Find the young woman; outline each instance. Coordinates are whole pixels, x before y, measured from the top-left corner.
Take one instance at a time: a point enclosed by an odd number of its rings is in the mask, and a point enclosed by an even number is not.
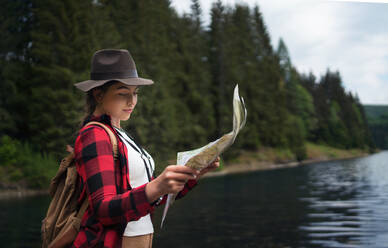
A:
[[[75,84],[77,88],[87,93],[86,99],[87,114],[83,121],[74,145],[76,165],[80,178],[82,192],[78,200],[80,205],[87,196],[89,205],[82,219],[79,233],[71,247],[152,247],[153,227],[150,215],[156,206],[164,204],[169,193],[177,193],[176,199],[180,199],[197,184],[198,179],[207,172],[219,167],[219,157],[206,169],[200,172],[185,166],[177,165],[168,165],[157,178],[152,177],[155,166],[152,156],[141,147],[121,126],[121,122],[129,119],[137,104],[139,87],[153,84],[152,80],[138,77],[135,64],[131,56],[127,50],[117,49],[105,49],[96,52],[93,57],[91,79]],[[108,126],[116,136],[118,145],[118,159],[114,160],[112,145],[108,134],[103,127],[96,125],[83,126],[90,121],[98,121]]]

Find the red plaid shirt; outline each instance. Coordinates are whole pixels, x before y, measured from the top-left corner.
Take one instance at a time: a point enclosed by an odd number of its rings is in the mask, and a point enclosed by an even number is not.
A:
[[[92,125],[81,128],[75,142],[74,148],[76,167],[80,177],[80,184],[82,188],[82,192],[78,200],[80,205],[87,196],[89,201],[89,205],[82,219],[81,223],[80,230],[71,248],[80,247],[102,247],[106,248],[111,247],[121,247],[123,233],[128,222],[140,219],[141,217],[153,212],[156,206],[164,204],[167,198],[167,194],[163,196],[163,200],[158,204],[148,202],[145,192],[145,184],[132,189],[129,183],[127,151],[126,147],[111,124],[111,117],[107,114],[103,114],[99,116],[91,116],[82,124],[84,125],[90,121],[98,121],[104,123],[113,131],[117,138],[118,144],[118,160],[114,161],[112,146],[108,135],[102,127],[96,125]],[[183,197],[189,190],[197,184],[197,180],[189,180],[182,191],[177,195],[176,199]]]

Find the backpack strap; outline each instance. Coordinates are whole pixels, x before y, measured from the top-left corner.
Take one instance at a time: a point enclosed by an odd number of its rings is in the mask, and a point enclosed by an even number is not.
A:
[[[117,139],[114,133],[104,124],[100,122],[94,121],[90,121],[92,122],[88,122],[85,126],[91,125],[94,124],[98,125],[104,128],[108,134],[110,138],[111,144],[112,142],[114,156],[114,160],[117,160],[118,158],[118,148]],[[83,202],[76,216],[79,221],[80,222],[84,213],[89,205],[88,202],[87,195],[86,198]],[[79,225],[77,225],[77,228],[79,228]]]
[[[104,124],[100,122],[94,121],[90,121],[92,122],[88,122],[85,126],[92,125],[90,124],[95,124],[100,126],[104,128],[108,134],[110,138],[113,147],[114,159],[115,160],[119,159],[118,158],[118,150],[117,139],[114,133],[113,133],[111,129]]]
[[[86,198],[82,204],[80,208],[78,213],[77,214],[77,218],[81,220],[83,215],[86,210],[86,209],[88,206],[88,199]]]

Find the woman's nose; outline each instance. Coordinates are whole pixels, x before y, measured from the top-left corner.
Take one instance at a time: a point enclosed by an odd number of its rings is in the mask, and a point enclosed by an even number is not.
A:
[[[133,97],[128,97],[127,100],[127,105],[132,106],[133,106],[135,101]]]

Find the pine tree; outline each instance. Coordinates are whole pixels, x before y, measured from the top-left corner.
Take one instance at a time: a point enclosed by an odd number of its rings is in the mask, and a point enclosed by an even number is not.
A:
[[[30,83],[31,101],[27,107],[29,130],[31,141],[36,149],[43,151],[51,151],[58,159],[66,153],[66,144],[73,144],[75,137],[75,130],[78,126],[78,122],[82,108],[80,99],[84,96],[72,85],[76,82],[85,79],[90,65],[90,57],[96,47],[92,22],[92,12],[90,11],[93,6],[91,2],[70,0],[61,1],[47,0],[35,0],[33,7],[33,28],[31,32],[31,47],[29,56],[32,68]]]
[[[209,48],[210,46],[209,60],[211,67],[212,82],[211,93],[213,96],[213,100],[212,104],[215,108],[216,128],[217,132],[214,136],[218,137],[222,134],[223,130],[221,129],[226,125],[227,121],[226,119],[227,114],[225,91],[225,87],[226,81],[225,77],[226,69],[225,60],[226,62],[226,48],[225,48],[227,40],[224,30],[225,26],[225,15],[224,10],[225,8],[220,0],[216,1],[218,2],[213,3],[211,10],[211,21],[209,33]]]
[[[255,6],[253,10],[254,38],[257,50],[256,55],[256,59],[258,63],[257,68],[257,72],[255,82],[249,91],[257,93],[252,98],[254,97],[258,111],[257,124],[262,144],[269,146],[287,146],[287,136],[286,138],[287,126],[283,124],[289,119],[286,104],[286,93],[285,82],[283,78],[280,64],[277,56],[272,47],[270,37],[258,6]]]
[[[27,129],[28,125],[25,116],[25,108],[30,103],[29,94],[29,89],[30,67],[27,59],[28,51],[30,44],[30,37],[29,33],[31,29],[31,1],[24,1],[20,0],[10,1],[0,0],[0,31],[2,34],[2,38],[0,41],[0,136],[6,134],[11,137],[25,141],[28,137]]]
[[[181,104],[180,117],[177,121],[180,123],[181,128],[180,130],[182,134],[177,146],[186,149],[203,145],[211,139],[215,131],[215,121],[211,96],[211,76],[209,72],[209,68],[207,44],[207,33],[202,29],[201,10],[198,1],[193,1],[191,8],[192,10],[190,14],[186,14],[179,18],[176,22],[177,37],[174,41],[177,50],[176,56],[177,60],[175,70],[177,85],[176,89],[180,89],[175,92],[177,99]]]

